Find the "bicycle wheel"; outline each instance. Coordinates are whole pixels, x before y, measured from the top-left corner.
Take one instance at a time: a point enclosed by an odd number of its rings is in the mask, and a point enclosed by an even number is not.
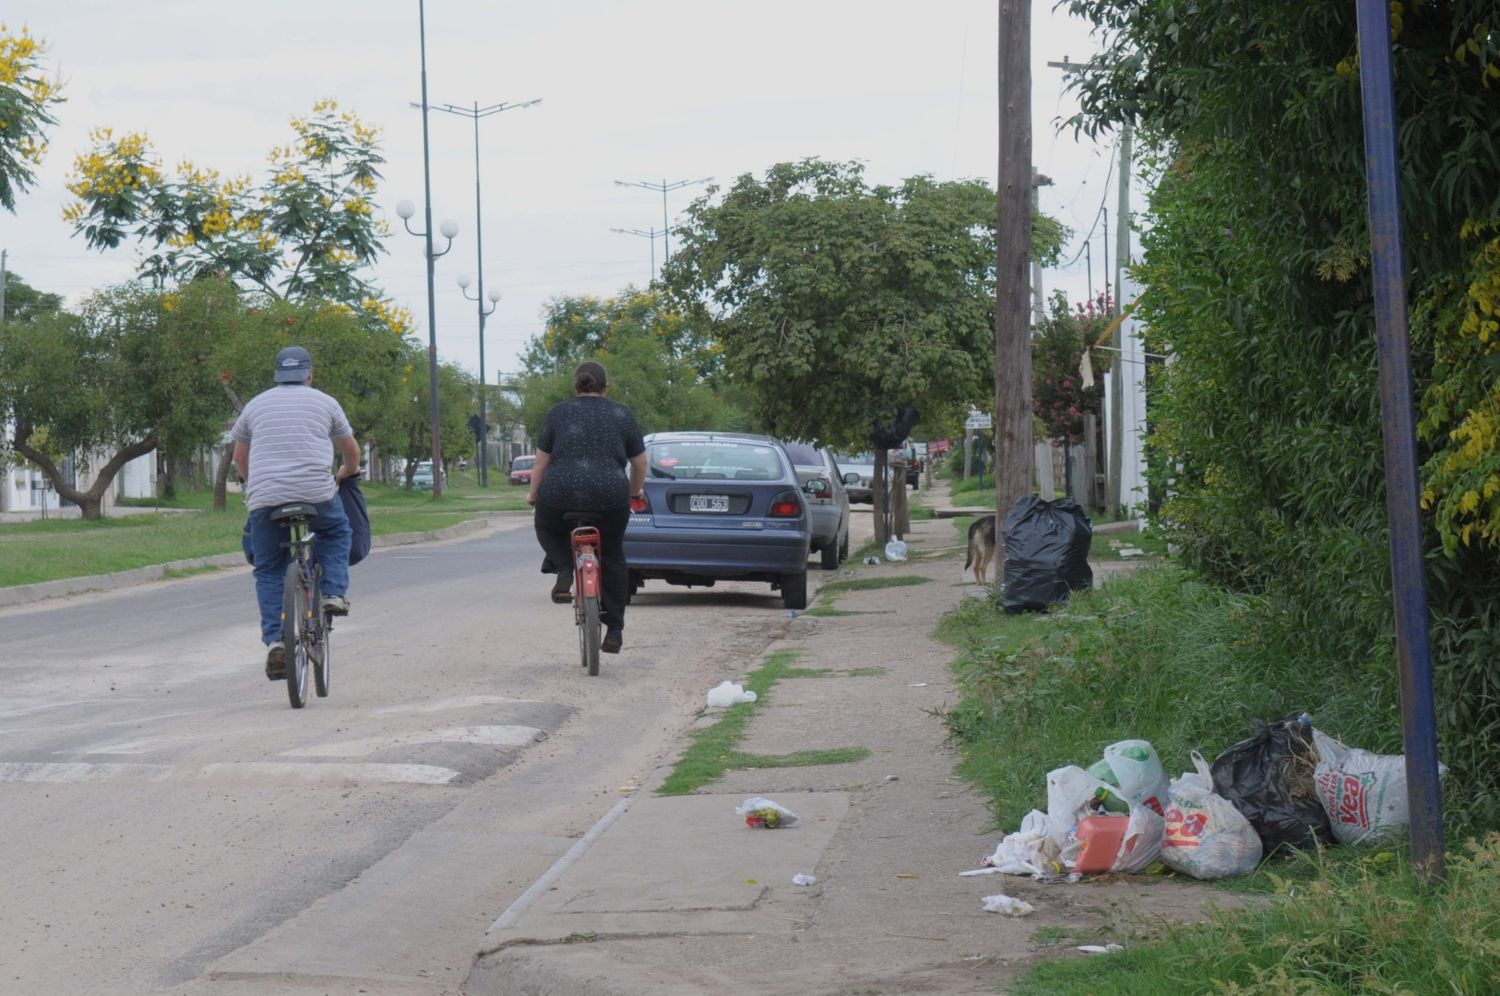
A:
[[[319,604],[318,615],[320,622],[316,647],[317,652],[314,661],[314,682],[317,696],[324,697],[328,695],[331,683],[331,641],[332,617],[321,610],[321,591],[317,591],[315,600]]]
[[[308,661],[307,642],[304,638],[307,625],[308,592],[298,563],[294,560],[288,567],[284,582],[282,622],[283,626],[282,638],[285,655],[286,678],[289,700],[292,708],[302,708],[306,701]]]
[[[591,677],[599,674],[601,635],[599,609],[599,600],[597,596],[583,596],[583,616],[579,624],[580,644],[582,663]]]

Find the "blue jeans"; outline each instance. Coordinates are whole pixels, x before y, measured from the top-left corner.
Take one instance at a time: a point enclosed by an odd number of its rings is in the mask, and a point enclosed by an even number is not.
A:
[[[254,577],[264,643],[280,641],[282,631],[281,616],[285,575],[290,558],[288,547],[289,529],[270,522],[271,508],[260,508],[250,512],[251,548],[254,560]],[[343,596],[347,593],[351,529],[341,499],[336,495],[332,500],[314,504],[318,514],[310,522],[310,529],[315,535],[313,550],[317,563],[322,567],[321,590],[324,596]]]

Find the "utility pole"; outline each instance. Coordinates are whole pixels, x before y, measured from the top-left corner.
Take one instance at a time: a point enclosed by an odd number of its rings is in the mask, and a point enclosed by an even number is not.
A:
[[[1031,273],[1033,324],[1038,325],[1044,321],[1046,316],[1043,283],[1043,268],[1038,260],[1033,259],[1031,263]],[[1040,211],[1040,187],[1052,185],[1052,179],[1041,174],[1032,166],[1032,206],[1034,215]]]
[[[996,404],[994,422],[996,451],[994,472],[997,521],[1002,523],[1015,502],[1030,492],[1033,451],[1031,436],[1031,352],[1027,284],[1032,223],[1031,44],[1031,0],[1001,0],[999,13],[998,64],[999,124],[995,360]],[[1003,575],[1003,551],[995,575],[998,582]]]
[[[1112,338],[1114,357],[1110,372],[1110,410],[1108,484],[1108,505],[1112,518],[1119,519],[1122,508],[1122,484],[1124,423],[1123,372],[1125,355],[1123,349],[1124,335],[1122,322],[1116,322]],[[1118,181],[1119,187],[1116,220],[1115,292],[1113,314],[1118,317],[1123,306],[1123,282],[1130,255],[1130,217],[1129,198],[1131,167],[1132,125],[1127,117],[1122,128],[1119,149]]]
[[[6,266],[6,260],[9,253],[5,250],[0,250],[0,323],[5,322],[5,302],[6,280],[7,271]]]

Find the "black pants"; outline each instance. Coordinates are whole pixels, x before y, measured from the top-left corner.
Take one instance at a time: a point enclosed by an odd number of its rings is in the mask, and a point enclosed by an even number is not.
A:
[[[601,621],[606,628],[623,628],[624,611],[628,595],[628,570],[624,554],[623,541],[630,514],[627,507],[612,511],[589,513],[596,517],[601,537],[602,576],[601,601]],[[542,569],[544,573],[556,573],[564,577],[571,576],[573,568],[571,533],[574,525],[564,520],[564,511],[539,503],[535,507],[535,532],[547,558]]]

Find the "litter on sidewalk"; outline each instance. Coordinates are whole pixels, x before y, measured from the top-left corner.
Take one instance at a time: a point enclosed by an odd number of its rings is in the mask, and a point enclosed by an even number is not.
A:
[[[1025,916],[1034,912],[1034,906],[1028,902],[1002,894],[998,894],[984,897],[982,901],[984,912],[997,912],[1016,917]]]
[[[773,801],[762,797],[749,797],[735,810],[738,815],[744,818],[746,825],[753,828],[775,829],[795,826],[799,820],[796,814]]]
[[[800,873],[793,876],[792,881],[794,885],[801,886],[811,886],[817,883],[816,877],[810,874],[804,874]]]
[[[707,693],[706,701],[708,708],[727,708],[736,704],[754,702],[757,698],[757,694],[752,690],[748,691],[738,683],[725,680]]]

